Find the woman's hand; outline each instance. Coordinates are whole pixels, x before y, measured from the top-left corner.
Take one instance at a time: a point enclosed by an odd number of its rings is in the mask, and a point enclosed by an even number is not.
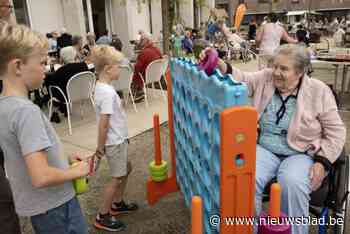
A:
[[[312,191],[316,191],[321,185],[326,175],[326,172],[323,165],[321,163],[317,162],[315,163],[314,163],[310,169],[310,176],[309,176],[311,184]]]
[[[223,60],[219,58],[217,68],[219,69],[222,74],[226,74],[227,69],[227,65],[226,64]],[[207,47],[203,50],[202,50],[199,56],[199,62],[202,62],[206,57],[207,56],[206,53],[208,50],[214,49],[215,48]]]
[[[206,52],[211,49],[213,48],[209,47],[206,47],[206,48],[202,50],[199,56],[199,60],[200,62],[204,60],[206,56]]]

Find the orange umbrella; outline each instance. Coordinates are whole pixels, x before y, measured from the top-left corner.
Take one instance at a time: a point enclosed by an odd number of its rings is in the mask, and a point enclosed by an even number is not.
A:
[[[245,13],[247,9],[246,8],[245,3],[244,5],[243,3],[239,5],[236,10],[235,16],[235,20],[234,25],[237,30],[238,31],[240,27],[242,21]]]

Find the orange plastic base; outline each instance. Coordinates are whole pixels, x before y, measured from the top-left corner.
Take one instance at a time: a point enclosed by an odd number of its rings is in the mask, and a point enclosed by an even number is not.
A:
[[[148,179],[147,184],[147,198],[149,205],[153,205],[161,198],[167,195],[168,194],[179,191],[179,188],[176,181],[176,177],[173,176],[162,182],[155,182],[150,178]]]

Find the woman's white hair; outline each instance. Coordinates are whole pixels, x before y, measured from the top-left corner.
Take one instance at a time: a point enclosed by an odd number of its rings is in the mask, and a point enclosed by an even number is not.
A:
[[[306,47],[294,44],[284,44],[277,48],[274,54],[274,58],[275,58],[280,55],[284,55],[290,57],[294,64],[294,69],[299,72],[302,73],[308,72],[307,71],[311,63],[310,60],[310,55]]]

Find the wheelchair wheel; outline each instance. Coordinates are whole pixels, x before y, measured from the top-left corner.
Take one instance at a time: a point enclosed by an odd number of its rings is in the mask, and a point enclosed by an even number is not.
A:
[[[348,196],[349,188],[349,182],[350,184],[349,175],[349,157],[347,154],[345,157],[345,166],[342,167],[339,177],[340,180],[339,185],[343,185],[339,192],[338,190],[339,195],[337,200],[338,200],[337,208],[334,213],[333,218],[337,219],[341,218],[343,221],[342,225],[336,224],[334,227],[334,234],[349,234],[350,232],[350,224],[346,222],[348,220],[350,216],[349,211],[350,213],[349,204],[349,194]]]

